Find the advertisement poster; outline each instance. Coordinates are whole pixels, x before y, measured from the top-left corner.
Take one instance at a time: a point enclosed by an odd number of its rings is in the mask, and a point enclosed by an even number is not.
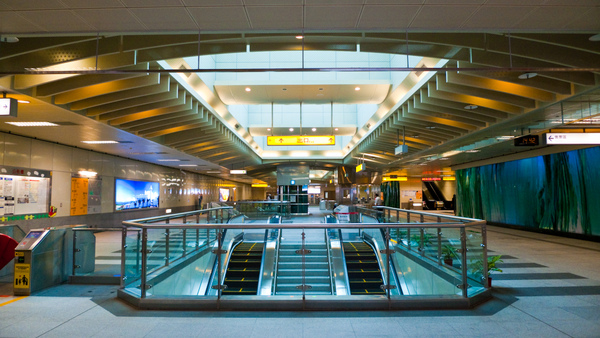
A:
[[[115,179],[115,208],[117,211],[122,210],[149,208],[157,208],[159,205],[159,182],[137,181],[121,179]]]

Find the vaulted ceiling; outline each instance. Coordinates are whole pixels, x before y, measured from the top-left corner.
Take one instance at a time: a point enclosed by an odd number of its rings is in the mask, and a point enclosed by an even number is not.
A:
[[[394,171],[401,167],[430,163],[457,149],[473,149],[486,139],[546,130],[538,124],[555,116],[557,102],[584,98],[589,104],[580,115],[589,117],[597,115],[600,62],[600,42],[595,34],[600,31],[599,8],[597,2],[525,1],[518,5],[503,5],[489,0],[466,1],[452,6],[429,1],[398,1],[391,4],[374,1],[338,1],[331,3],[304,1],[132,1],[43,1],[23,2],[0,0],[0,87],[11,95],[33,102],[31,106],[22,105],[18,121],[46,120],[60,125],[48,132],[2,124],[0,130],[67,143],[64,134],[78,135],[71,145],[81,146],[84,138],[125,140],[129,147],[85,146],[91,149],[166,165],[159,160],[174,157],[199,167],[188,170],[204,172],[247,167],[250,179],[273,180],[272,168],[282,159],[264,159],[250,129],[238,123],[225,106],[243,97],[239,87],[211,93],[198,75],[207,72],[227,72],[290,71],[282,69],[191,69],[181,59],[190,56],[271,51],[333,51],[383,53],[426,57],[428,61],[401,69],[306,69],[302,63],[294,71],[329,72],[352,71],[412,71],[407,80],[384,97],[377,113],[357,131],[339,159],[321,159],[313,165],[321,168],[365,160],[379,171]],[[492,152],[459,155],[437,166],[457,165],[517,151],[494,143]],[[270,99],[274,90],[265,83],[263,97],[256,95],[252,104]],[[286,94],[289,100],[302,101],[302,85]],[[409,152],[396,156],[394,151],[403,137]],[[315,161],[310,156],[293,161]],[[448,60],[437,68],[435,60]],[[586,127],[598,127],[591,120]],[[358,96],[351,103],[366,99]]]

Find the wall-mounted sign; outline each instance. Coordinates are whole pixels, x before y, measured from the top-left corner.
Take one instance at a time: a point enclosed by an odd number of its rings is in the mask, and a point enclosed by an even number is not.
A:
[[[391,177],[393,176],[387,177],[383,177],[382,181],[386,182],[393,181],[407,181],[407,177],[398,177],[395,175],[392,175],[397,177]]]
[[[529,135],[520,137],[514,139],[514,146],[535,146],[539,145],[539,135]]]
[[[421,179],[423,180],[421,181],[440,181],[443,179],[439,177],[425,177]]]
[[[335,145],[335,136],[331,135],[332,136],[267,136],[267,146],[302,146],[325,145]]]
[[[268,184],[266,183],[253,183],[251,186],[251,187],[256,188],[264,188],[268,187]]]
[[[366,169],[366,165],[363,163],[357,166],[356,167],[356,171],[357,173]]]
[[[600,144],[600,133],[546,133],[546,145],[593,145]]]
[[[16,99],[12,98],[0,98],[0,116],[10,116],[17,117],[17,112],[18,102]]]

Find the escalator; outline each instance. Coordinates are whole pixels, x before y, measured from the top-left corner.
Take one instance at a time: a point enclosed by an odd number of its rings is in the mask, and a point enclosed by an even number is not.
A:
[[[350,291],[351,295],[381,294],[385,294],[381,287],[384,283],[376,255],[372,247],[364,242],[345,242],[343,244],[347,269],[347,273],[350,286]]]
[[[435,210],[435,203],[436,201],[432,195],[429,191],[427,186],[425,186],[425,187],[423,190],[423,200],[425,204],[427,210]]]
[[[434,210],[438,208],[435,205],[435,201],[439,201],[443,203],[443,209],[450,209],[450,206],[451,202],[447,201],[443,194],[435,182],[430,182],[426,181],[422,183],[424,184],[427,192],[431,195],[434,200],[434,207],[430,207],[429,203],[427,203],[428,209]]]
[[[222,293],[225,295],[257,295],[259,281],[263,254],[264,243],[260,242],[242,242],[235,247],[231,255],[225,276],[224,284],[228,286]]]

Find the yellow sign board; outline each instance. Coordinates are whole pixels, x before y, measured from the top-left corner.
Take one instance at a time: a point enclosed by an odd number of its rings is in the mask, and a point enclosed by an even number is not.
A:
[[[14,263],[14,283],[13,287],[16,288],[29,288],[30,286],[30,264],[20,264],[16,263],[15,265]]]
[[[265,187],[264,188],[268,187],[268,184],[266,183],[255,183],[251,185],[251,187],[256,188],[261,188]]]
[[[383,181],[385,182],[390,181],[407,181],[407,177],[398,177],[394,178],[390,177],[383,177]]]
[[[331,135],[327,136],[267,136],[267,146],[301,146],[324,145],[335,145],[335,136]]]
[[[362,164],[361,164],[357,166],[356,167],[356,171],[357,173],[366,169],[366,167],[364,163]]]
[[[72,177],[71,180],[71,207],[70,214],[71,216],[78,215],[86,215],[88,211],[88,187],[89,183],[87,178],[82,178]]]
[[[20,251],[15,251],[15,257],[20,257],[24,256],[24,252]]]

